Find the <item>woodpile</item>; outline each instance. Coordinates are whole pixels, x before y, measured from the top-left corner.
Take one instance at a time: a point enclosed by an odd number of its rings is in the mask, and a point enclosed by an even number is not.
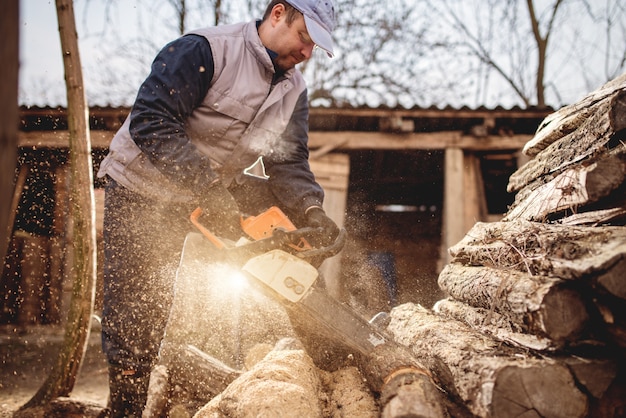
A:
[[[427,364],[438,361],[440,366],[434,372],[449,392],[458,395],[472,415],[483,417],[527,416],[538,417],[613,417],[626,415],[626,193],[626,73],[576,103],[563,108],[547,117],[523,150],[531,159],[510,177],[508,190],[516,193],[515,202],[500,222],[477,223],[460,242],[449,249],[451,261],[440,274],[438,284],[448,297],[437,302],[432,310],[413,304],[405,304],[393,309],[388,330]]]

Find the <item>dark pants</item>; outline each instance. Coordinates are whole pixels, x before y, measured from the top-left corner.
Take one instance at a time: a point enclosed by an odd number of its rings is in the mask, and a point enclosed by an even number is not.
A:
[[[104,240],[104,280],[102,338],[103,350],[110,365],[123,369],[133,370],[142,375],[148,374],[156,359],[171,303],[174,279],[185,237],[192,229],[189,217],[194,205],[166,204],[141,196],[128,190],[110,179],[105,191]]]

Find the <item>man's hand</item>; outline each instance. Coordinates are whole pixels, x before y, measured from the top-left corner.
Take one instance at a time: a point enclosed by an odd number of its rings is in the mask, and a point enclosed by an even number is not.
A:
[[[232,194],[219,182],[209,188],[202,198],[201,204],[211,229],[215,231],[218,236],[235,240],[242,236],[242,231],[240,223],[240,218],[241,214],[238,206]]]
[[[321,238],[319,244],[322,246],[327,246],[333,243],[336,239],[339,233],[339,228],[333,220],[327,216],[322,208],[314,206],[307,209],[306,213],[307,225],[314,228],[319,228],[323,229]]]

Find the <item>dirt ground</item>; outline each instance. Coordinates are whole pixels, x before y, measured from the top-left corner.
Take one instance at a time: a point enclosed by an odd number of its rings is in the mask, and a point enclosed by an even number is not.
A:
[[[0,326],[0,418],[10,418],[16,410],[25,403],[35,394],[47,377],[57,357],[56,356],[63,340],[64,332],[61,326],[33,326],[26,329],[19,329],[12,326]],[[101,350],[99,330],[97,326],[91,332],[86,355],[73,391],[70,395],[71,398],[105,406],[108,394],[108,384],[106,362]]]

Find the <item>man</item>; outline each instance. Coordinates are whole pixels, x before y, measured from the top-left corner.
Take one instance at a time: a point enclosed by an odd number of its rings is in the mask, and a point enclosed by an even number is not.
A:
[[[103,348],[109,363],[110,417],[140,416],[145,402],[150,369],[155,362],[171,303],[173,282],[185,236],[190,231],[189,214],[200,205],[216,234],[235,239],[242,234],[238,221],[242,214],[256,215],[272,205],[280,206],[298,226],[323,227],[329,243],[337,236],[338,227],[322,210],[323,191],[316,182],[308,164],[308,107],[305,83],[296,65],[310,58],[316,45],[332,57],[333,49],[331,34],[335,24],[333,0],[272,0],[260,21],[206,28],[187,34],[164,47],[154,60],[151,72],[140,88],[129,116],[112,141],[109,153],[100,166],[98,177],[107,176],[104,228],[105,259],[102,334]]]

